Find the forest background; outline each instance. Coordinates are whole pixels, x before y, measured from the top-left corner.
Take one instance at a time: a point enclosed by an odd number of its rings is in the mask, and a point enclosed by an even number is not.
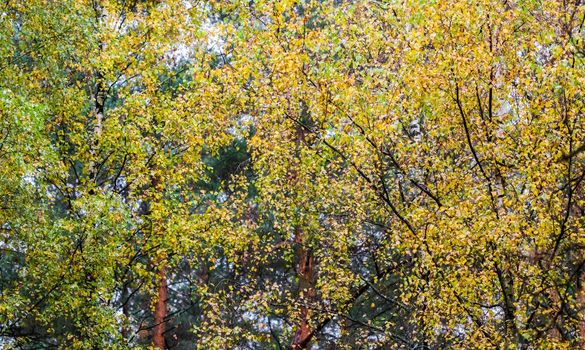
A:
[[[233,0],[2,0],[0,12],[0,347],[8,349],[426,349],[571,349],[585,348],[585,101],[585,4],[578,0],[311,1]]]

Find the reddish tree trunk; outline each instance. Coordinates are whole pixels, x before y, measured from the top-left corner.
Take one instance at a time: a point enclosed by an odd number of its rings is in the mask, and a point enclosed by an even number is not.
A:
[[[313,335],[313,331],[311,327],[311,311],[309,306],[316,298],[314,262],[314,258],[311,250],[305,246],[306,238],[300,226],[296,226],[294,240],[298,247],[296,251],[297,265],[297,275],[299,278],[299,295],[297,298],[300,303],[300,319],[291,346],[291,350],[295,350],[308,349],[310,341]],[[295,145],[296,158],[290,176],[293,183],[298,184],[298,167],[300,164],[300,151],[301,143],[305,137],[305,130],[299,127],[296,132]],[[300,117],[307,118],[310,116],[307,106],[303,101]]]
[[[299,246],[297,253],[298,264],[297,267],[297,275],[298,273],[300,283],[299,288],[303,296],[304,300],[300,300],[302,304],[300,311],[300,321],[291,346],[292,350],[307,349],[309,341],[312,336],[312,331],[310,321],[311,312],[307,304],[314,300],[316,293],[314,286],[314,259],[310,250],[303,246],[304,238],[300,229],[297,229],[295,233],[295,241]]]
[[[165,349],[165,338],[164,340],[165,325],[167,313],[167,297],[168,289],[166,275],[166,266],[163,261],[161,263],[159,273],[158,272],[159,285],[157,293],[157,300],[155,306],[154,317],[153,342],[154,347],[162,350]]]

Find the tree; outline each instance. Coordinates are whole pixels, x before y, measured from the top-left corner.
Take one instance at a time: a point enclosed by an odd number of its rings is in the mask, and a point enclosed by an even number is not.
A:
[[[217,124],[208,123],[210,103],[199,104],[197,97],[214,88],[205,77],[206,66],[200,69],[191,62],[205,53],[205,46],[194,46],[203,38],[198,29],[198,10],[181,1],[154,2],[68,1],[47,4],[43,1],[6,3],[3,31],[3,51],[7,57],[2,84],[43,107],[44,119],[43,141],[51,152],[38,155],[30,174],[14,174],[38,188],[45,225],[35,225],[30,221],[25,236],[9,235],[7,239],[25,258],[17,273],[24,274],[25,284],[11,283],[2,293],[19,296],[19,302],[7,310],[2,334],[19,346],[50,346],[70,348],[100,348],[110,343],[123,347],[146,328],[141,317],[151,318],[149,310],[129,300],[154,289],[165,280],[153,276],[166,269],[166,256],[173,255],[179,232],[169,230],[169,214],[180,215],[189,212],[195,201],[183,191],[190,182],[197,181],[203,137]],[[206,147],[212,149],[221,141],[221,132],[206,137]],[[200,78],[194,82],[178,83],[177,78],[185,71]],[[27,108],[16,113],[18,123],[26,123]],[[181,68],[180,43],[190,54]],[[15,225],[10,217],[1,223],[7,227]],[[155,320],[166,317],[155,311]],[[17,157],[28,156],[21,151]],[[37,143],[27,142],[31,148]],[[151,303],[156,305],[160,296]]]
[[[385,285],[399,284],[398,294],[371,293],[386,302],[390,300],[400,312],[381,310],[382,314],[356,318],[342,308],[326,313],[327,307],[313,305],[322,314],[313,321],[318,334],[334,317],[347,318],[386,345],[438,347],[503,346],[521,348],[537,346],[565,347],[580,344],[579,319],[582,267],[582,206],[573,196],[581,191],[582,159],[575,141],[583,138],[579,95],[582,70],[580,55],[582,8],[580,4],[519,2],[497,5],[490,1],[473,4],[455,1],[421,5],[415,2],[383,5],[378,3],[265,2],[224,8],[233,47],[231,63],[233,75],[249,77],[243,86],[255,100],[251,114],[258,130],[252,142],[264,200],[288,223],[278,236],[291,238],[297,230],[291,222],[303,212],[296,211],[295,195],[299,190],[316,217],[326,218],[320,206],[325,199],[335,198],[337,180],[346,194],[337,216],[348,213],[364,226],[352,225],[351,234],[337,226],[332,232],[344,232],[343,241],[354,241],[359,251],[365,236],[380,236],[385,250],[369,270],[356,271],[337,264],[328,266],[325,259],[315,264],[324,290],[352,290],[336,305],[357,305],[367,289],[377,290],[371,268],[379,264],[391,270]],[[326,245],[333,233],[317,233],[316,244],[337,262],[345,260],[336,253],[344,250]],[[299,128],[305,135],[305,160],[294,164],[299,152],[294,142]],[[307,181],[295,190],[289,174],[307,173]],[[321,271],[329,269],[349,279],[326,280]],[[345,164],[340,170],[318,168],[320,164],[337,161]],[[305,301],[286,314],[290,317],[310,303]],[[317,220],[313,227],[330,228]],[[378,226],[368,233],[367,222]],[[370,297],[376,310],[380,300]],[[355,191],[356,203],[346,192]],[[325,291],[316,291],[319,300]],[[353,214],[356,207],[364,214]]]

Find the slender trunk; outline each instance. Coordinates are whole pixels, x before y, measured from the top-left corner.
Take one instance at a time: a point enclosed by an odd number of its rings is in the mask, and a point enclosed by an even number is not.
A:
[[[154,348],[165,350],[165,340],[164,336],[166,328],[167,306],[168,295],[167,272],[166,256],[162,254],[157,257],[155,266],[158,270],[156,280],[158,285],[156,299],[154,314],[154,324],[152,338]],[[164,187],[161,177],[157,172],[157,169],[154,169],[154,173],[151,179],[151,183],[152,189],[156,191],[156,193],[163,193]],[[161,223],[156,221],[152,223],[152,235],[164,234],[164,230],[161,231],[162,227]],[[155,194],[151,200],[151,206],[157,200],[157,196]],[[152,206],[151,208],[151,215],[152,213]]]
[[[579,318],[580,320],[578,324],[578,328],[579,342],[580,348],[585,349],[585,273],[581,273],[581,277],[577,284],[578,286],[577,302],[577,306],[579,310]]]
[[[91,159],[89,165],[89,177],[97,184],[97,176],[98,176],[96,167],[98,151],[98,147],[102,132],[102,125],[104,116],[107,93],[104,80],[104,74],[100,72],[99,68],[95,67],[93,72],[95,81],[96,82],[95,87],[90,86],[90,91],[93,96],[93,113],[95,117],[95,121],[93,129],[94,135],[93,141],[89,151],[91,155]],[[101,27],[104,16],[104,12],[102,7],[97,1],[94,5],[95,18]],[[100,41],[98,45],[100,52],[102,52],[104,48],[104,42]]]
[[[301,304],[300,311],[300,321],[291,346],[293,350],[307,349],[312,333],[310,321],[311,315],[311,311],[308,305],[316,298],[316,291],[314,287],[314,258],[311,251],[304,246],[304,237],[301,229],[297,228],[295,234],[295,241],[299,246],[297,252],[297,274],[299,278],[300,300]]]
[[[300,304],[300,319],[291,346],[292,350],[308,349],[310,340],[313,336],[313,330],[311,324],[311,310],[309,306],[316,300],[314,257],[310,248],[306,244],[307,236],[300,225],[295,227],[294,240],[297,246],[296,255],[296,259],[297,263],[296,272],[299,279],[299,293],[297,300]],[[296,164],[293,164],[291,175],[291,180],[296,186],[303,185],[298,183],[299,179],[298,169],[301,163],[301,144],[305,138],[304,129],[299,127],[296,131],[295,148]],[[310,120],[310,113],[305,102],[302,100],[302,108],[299,117],[304,120]]]
[[[164,337],[167,312],[167,297],[168,290],[166,274],[166,265],[164,261],[160,261],[160,268],[158,274],[159,286],[157,292],[157,300],[155,306],[154,316],[153,341],[154,347],[162,350],[165,349],[165,341]]]
[[[122,307],[122,312],[124,316],[124,318],[121,331],[122,337],[125,342],[128,342],[129,336],[129,300],[128,302],[129,294],[129,290],[128,286],[125,282],[122,287],[122,295],[121,299],[123,304]]]

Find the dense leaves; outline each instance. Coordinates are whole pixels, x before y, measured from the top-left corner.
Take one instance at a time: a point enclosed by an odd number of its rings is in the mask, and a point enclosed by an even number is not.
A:
[[[585,129],[583,91],[585,80],[585,5],[578,1],[213,1],[27,0],[0,4],[0,309],[0,348],[124,349],[128,348],[275,349],[445,349],[567,349],[585,346]]]

